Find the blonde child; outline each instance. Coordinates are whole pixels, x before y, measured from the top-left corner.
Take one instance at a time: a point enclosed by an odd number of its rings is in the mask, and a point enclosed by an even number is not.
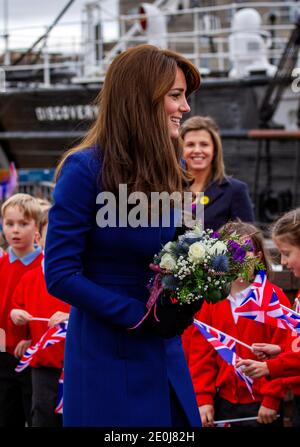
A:
[[[44,275],[44,268],[43,264],[32,270],[24,275],[15,291],[13,299],[13,309],[11,313],[12,320],[17,327],[23,326],[27,328],[27,338],[30,338],[30,344],[36,344],[47,330],[48,326],[52,327],[57,324],[68,319],[70,306],[50,295],[47,291]],[[61,415],[55,413],[55,408],[57,404],[58,388],[58,382],[63,368],[64,348],[64,343],[63,341],[38,352],[31,363],[32,370],[32,427],[58,427],[62,425],[62,420]],[[42,214],[40,225],[41,240],[40,241],[42,248],[44,248],[48,222],[48,211],[46,208]],[[45,318],[50,320],[48,324],[46,321],[31,321],[33,317]]]
[[[0,258],[0,328],[5,334],[6,345],[5,352],[0,352],[0,427],[8,426],[23,427],[26,421],[30,425],[31,389],[30,369],[20,373],[14,372],[19,358],[28,346],[24,341],[24,328],[15,328],[11,323],[9,315],[12,308],[12,296],[23,275],[30,270],[40,265],[43,257],[40,247],[35,246],[35,242],[38,232],[38,227],[41,214],[41,209],[36,199],[27,194],[15,194],[2,204],[1,211],[3,222],[3,231],[8,247],[7,253]]]
[[[204,338],[197,328],[191,328],[190,333],[184,334],[184,346],[195,390],[203,427],[213,426],[216,420],[235,418],[257,417],[257,421],[245,422],[240,425],[255,426],[259,423],[273,423],[277,418],[277,412],[280,406],[281,394],[271,388],[265,389],[264,384],[265,380],[253,381],[253,399],[245,383],[238,378],[232,366],[227,364]],[[253,342],[268,342],[280,344],[285,342],[286,331],[273,327],[267,326],[252,320],[235,316],[234,311],[247,296],[251,288],[251,284],[239,278],[232,283],[230,294],[227,299],[215,304],[204,303],[196,318],[205,323],[234,337],[251,346]],[[254,225],[240,222],[232,222],[222,227],[228,234],[237,234],[242,240],[251,239],[253,247],[253,255],[258,256],[268,271],[268,256],[264,246],[262,234]],[[250,350],[243,346],[236,344],[236,354],[242,358],[250,357]],[[288,299],[281,290],[274,286],[283,305],[289,305]]]
[[[48,199],[44,198],[42,198],[38,197],[37,200],[38,201],[40,206],[42,210],[42,211],[47,210],[51,207],[51,203]]]

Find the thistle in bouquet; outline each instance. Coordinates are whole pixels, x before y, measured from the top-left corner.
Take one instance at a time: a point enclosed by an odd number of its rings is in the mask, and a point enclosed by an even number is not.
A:
[[[180,304],[196,305],[199,310],[203,301],[215,303],[227,297],[230,291],[231,283],[239,277],[247,281],[251,281],[255,270],[265,268],[254,255],[251,239],[242,240],[237,234],[227,234],[224,230],[218,233],[211,230],[203,230],[198,226],[179,237],[176,241],[168,242],[154,258],[154,262],[150,266],[156,273],[150,288],[152,293],[159,299],[161,304],[178,302]]]

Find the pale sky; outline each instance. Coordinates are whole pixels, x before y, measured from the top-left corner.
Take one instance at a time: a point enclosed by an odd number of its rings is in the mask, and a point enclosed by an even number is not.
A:
[[[36,0],[0,0],[0,53],[2,53],[4,46],[3,34],[5,29],[5,3],[7,4],[8,10],[8,27],[10,48],[15,49],[24,49],[29,47],[46,29],[54,20],[68,2],[68,0],[52,0],[48,1]],[[58,51],[68,51],[73,52],[79,45],[81,34],[81,29],[80,22],[83,16],[82,13],[83,6],[88,3],[87,0],[75,0],[70,8],[61,19],[57,26],[52,30],[49,40],[49,46]],[[105,22],[103,31],[105,39],[115,38],[117,34],[117,27],[113,20],[117,15],[117,0],[103,0],[98,2],[100,4]]]

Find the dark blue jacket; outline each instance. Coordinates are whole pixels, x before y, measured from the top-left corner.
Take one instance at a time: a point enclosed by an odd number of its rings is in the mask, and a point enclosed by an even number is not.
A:
[[[238,218],[245,222],[253,222],[254,220],[253,206],[249,194],[248,187],[245,182],[229,177],[227,177],[219,183],[213,181],[207,188],[203,194],[207,197],[206,201],[208,202],[204,207],[204,227],[216,230],[229,221],[234,220]]]
[[[175,231],[174,226],[170,228],[119,228],[99,228],[95,217],[99,207],[95,202],[99,191],[97,179],[101,166],[92,148],[71,155],[65,163],[54,192],[54,206],[50,209],[45,258],[45,273],[48,290],[53,295],[72,305],[66,342],[64,396],[64,424],[68,426],[105,426],[109,427],[150,426],[171,426],[170,395],[169,388],[171,384],[191,426],[201,426],[199,414],[190,376],[179,336],[167,340],[138,329],[129,331],[145,314],[145,304],[150,294],[146,286],[150,277],[149,264],[162,245],[173,238]]]

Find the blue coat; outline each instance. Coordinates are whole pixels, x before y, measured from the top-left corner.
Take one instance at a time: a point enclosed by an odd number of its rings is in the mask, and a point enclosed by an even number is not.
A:
[[[45,273],[48,290],[53,295],[72,305],[66,343],[64,395],[64,424],[68,426],[168,426],[172,424],[170,411],[169,388],[171,384],[191,426],[200,426],[200,420],[191,380],[179,336],[166,340],[160,337],[145,333],[140,329],[129,331],[144,315],[149,292],[146,286],[150,277],[149,264],[162,245],[174,237],[175,228],[117,228],[99,228],[96,223],[97,204],[96,197],[100,190],[97,181],[101,166],[93,147],[70,156],[65,163],[54,192],[54,206],[50,209],[45,258]]]
[[[227,177],[219,183],[213,181],[207,188],[204,193],[207,198],[208,203],[204,205],[204,224],[205,228],[209,228],[216,230],[229,221],[239,218],[245,222],[253,222],[254,220],[253,206],[249,194],[248,187],[245,182],[229,177]]]

